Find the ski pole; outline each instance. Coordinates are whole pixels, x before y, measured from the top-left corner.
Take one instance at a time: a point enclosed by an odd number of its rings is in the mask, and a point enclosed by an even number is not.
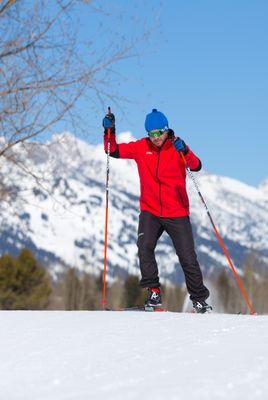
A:
[[[107,303],[107,255],[108,233],[108,220],[109,198],[109,174],[110,152],[110,137],[111,133],[110,128],[107,128],[107,136],[108,140],[107,147],[107,153],[106,174],[106,195],[105,216],[104,241],[104,257],[103,278],[102,299],[102,305],[104,309]],[[112,108],[108,107],[108,114],[111,114],[111,109]]]
[[[251,315],[255,315],[256,314],[247,294],[247,293],[234,265],[232,261],[228,250],[212,218],[211,214],[205,201],[201,193],[197,183],[194,176],[192,172],[187,164],[184,154],[180,152],[182,158],[184,162],[186,169],[192,180],[200,198],[205,208],[210,221],[214,230],[216,236],[224,254],[226,257],[232,271],[237,284],[244,299],[249,310]]]

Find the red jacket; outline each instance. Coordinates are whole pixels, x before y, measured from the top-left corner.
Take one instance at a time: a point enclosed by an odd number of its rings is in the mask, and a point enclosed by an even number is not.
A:
[[[189,215],[189,202],[186,190],[186,171],[184,163],[179,153],[173,146],[171,139],[167,139],[161,148],[154,145],[149,138],[143,138],[134,142],[118,144],[116,142],[115,135],[111,133],[110,152],[111,156],[126,159],[134,159],[137,163],[140,180],[140,210],[147,211],[157,216],[168,218],[171,217],[180,217]],[[196,171],[201,170],[201,162],[193,152],[188,147],[188,152],[185,156],[187,163],[191,170]],[[104,146],[106,152],[107,150],[107,135],[104,135]]]

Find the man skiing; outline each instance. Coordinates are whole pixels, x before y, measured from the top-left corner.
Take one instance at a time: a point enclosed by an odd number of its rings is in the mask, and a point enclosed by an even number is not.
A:
[[[189,217],[189,202],[186,190],[186,169],[180,153],[183,154],[191,171],[199,171],[201,167],[201,162],[180,137],[175,137],[173,130],[169,128],[168,121],[165,115],[154,108],[146,117],[144,126],[149,136],[133,142],[117,144],[115,132],[115,118],[112,113],[108,113],[103,120],[104,134],[104,148],[107,153],[108,145],[108,128],[110,132],[110,155],[115,158],[134,159],[137,164],[140,180],[140,212],[137,244],[141,275],[140,286],[148,289],[148,297],[144,306],[155,307],[161,306],[161,291],[157,265],[155,257],[155,250],[158,240],[164,231],[170,236],[184,273],[187,288],[195,310],[200,313],[208,312],[212,308],[205,302],[209,295],[209,290],[204,286],[202,274],[195,251],[191,224]]]

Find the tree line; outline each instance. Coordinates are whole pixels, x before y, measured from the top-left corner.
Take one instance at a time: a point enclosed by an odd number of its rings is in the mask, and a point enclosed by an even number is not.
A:
[[[52,280],[45,267],[40,264],[29,249],[22,249],[16,257],[6,253],[0,257],[0,309],[5,310],[101,310],[102,274],[97,276],[87,273],[82,273],[74,268],[68,268],[65,273],[60,276],[56,282]],[[147,292],[139,286],[139,277],[130,274],[125,280],[115,280],[108,284],[107,301],[109,308],[116,310],[124,308],[143,305]],[[217,296],[217,311],[228,313],[246,313],[245,305],[234,280],[227,270],[223,270],[213,276],[210,283]],[[257,274],[254,270],[254,259],[248,258],[245,263],[242,279],[249,296],[252,300],[256,312],[260,314],[268,313],[268,294],[267,290],[268,278],[268,272],[264,269],[260,269]],[[182,311],[184,302],[187,295],[185,286],[173,285],[162,285],[163,299],[163,304],[169,311]]]

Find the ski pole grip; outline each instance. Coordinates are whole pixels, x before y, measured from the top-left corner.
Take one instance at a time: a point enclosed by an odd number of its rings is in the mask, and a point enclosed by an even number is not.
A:
[[[108,128],[107,130],[108,142],[110,142],[111,130],[111,128]],[[111,114],[111,108],[112,107],[108,106],[108,112],[106,113]]]

